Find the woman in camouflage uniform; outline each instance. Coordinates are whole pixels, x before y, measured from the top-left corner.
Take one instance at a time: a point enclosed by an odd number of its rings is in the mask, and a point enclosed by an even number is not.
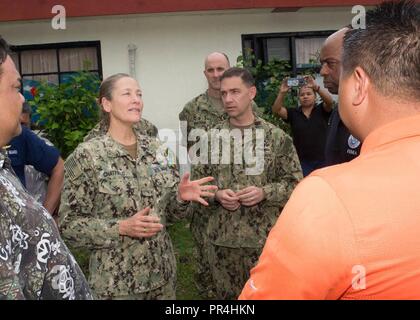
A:
[[[216,186],[202,185],[214,179],[210,177],[190,182],[188,173],[182,178],[178,187],[179,177],[175,164],[169,158],[170,152],[155,138],[139,134],[136,124],[140,119],[143,107],[142,93],[136,80],[125,74],[117,74],[106,79],[101,85],[99,100],[103,113],[109,121],[109,128],[107,134],[92,139],[79,145],[65,163],[65,180],[60,211],[60,223],[63,237],[72,247],[83,247],[91,250],[89,284],[99,298],[124,299],[175,299],[176,262],[170,238],[164,226],[167,216],[182,216],[190,200],[208,205],[202,197],[212,196]]]

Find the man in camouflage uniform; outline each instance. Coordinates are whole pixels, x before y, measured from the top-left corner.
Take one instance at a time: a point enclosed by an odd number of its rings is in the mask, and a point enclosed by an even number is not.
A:
[[[142,118],[139,122],[139,123],[134,126],[138,131],[140,134],[153,137],[157,137],[158,133],[158,131],[157,127],[147,120]],[[102,119],[95,127],[90,130],[83,140],[85,142],[93,138],[104,135],[106,134],[109,128],[109,125],[105,119]]]
[[[90,271],[89,284],[99,298],[104,299],[175,299],[176,262],[170,237],[165,228],[152,235],[146,230],[135,236],[122,232],[122,222],[138,223],[141,216],[148,215],[150,223],[166,225],[166,220],[171,216],[183,217],[190,202],[178,201],[177,193],[181,188],[183,178],[178,188],[179,178],[175,163],[175,159],[168,150],[157,139],[147,136],[141,135],[140,128],[134,128],[137,138],[137,154],[135,158],[108,135],[99,136],[79,145],[65,162],[65,179],[60,210],[60,224],[63,237],[75,248],[82,247],[91,250],[89,267]],[[152,208],[149,215],[147,207]]]
[[[207,227],[209,261],[218,299],[236,299],[248,278],[250,270],[257,261],[268,234],[295,186],[302,177],[301,167],[291,138],[280,129],[258,117],[252,110],[251,103],[256,93],[253,78],[247,70],[239,68],[231,68],[223,74],[221,82],[221,91],[225,109],[230,117],[214,128],[204,141],[209,141],[207,164],[195,165],[192,172],[199,175],[208,174],[215,178],[219,190],[207,211],[209,216]],[[192,159],[193,162],[204,159]],[[218,150],[221,144],[223,150]]]
[[[191,141],[187,140],[193,129],[198,129],[196,136],[203,134],[202,130],[207,131],[212,128],[218,123],[228,118],[224,110],[220,94],[220,77],[230,66],[228,58],[224,53],[215,52],[208,55],[205,60],[205,65],[204,74],[208,83],[208,90],[196,97],[187,103],[179,115],[179,120],[181,121],[182,135],[183,133],[181,144],[189,150],[196,140],[191,136]],[[195,275],[195,282],[200,294],[203,298],[214,298],[214,288],[212,288],[213,281],[211,279],[210,268],[207,258],[208,254],[202,251],[208,246],[204,245],[205,240],[205,232],[208,220],[207,213],[199,204],[192,204],[189,209],[191,212],[191,224],[190,226],[197,250],[196,263],[198,269]]]
[[[0,36],[0,163],[0,299],[93,299],[82,272],[60,236],[52,218],[45,208],[32,198],[22,186],[18,178],[14,175],[10,161],[7,157],[4,148],[6,143],[19,134],[21,130],[19,119],[24,99],[20,92],[20,77],[11,58],[8,54],[7,43]]]

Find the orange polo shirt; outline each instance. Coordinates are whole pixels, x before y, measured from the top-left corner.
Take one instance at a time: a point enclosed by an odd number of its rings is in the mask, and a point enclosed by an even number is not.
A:
[[[420,115],[395,121],[373,131],[365,140],[359,157],[350,162],[315,171],[298,185],[269,235],[258,264],[252,269],[250,278],[243,289],[240,299],[420,299]]]

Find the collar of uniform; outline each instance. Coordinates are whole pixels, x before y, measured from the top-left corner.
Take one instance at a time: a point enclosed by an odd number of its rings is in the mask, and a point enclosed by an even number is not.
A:
[[[109,124],[105,119],[101,119],[95,126],[94,129],[101,132],[102,134],[102,132],[106,134],[107,133],[109,128]],[[137,134],[139,135],[140,133],[140,125],[134,125],[133,127],[133,131]],[[143,118],[141,118],[138,123],[140,124],[143,120]]]
[[[258,128],[259,126],[260,128],[263,123],[263,119],[258,116],[255,111],[253,111],[254,115],[254,120],[253,124],[250,125],[250,127],[254,128],[254,127]],[[230,122],[228,117],[226,120],[224,120],[222,127],[225,128],[230,128]]]
[[[111,157],[115,158],[125,156],[127,155],[127,153],[120,144],[115,141],[112,137],[107,134],[106,134],[102,137],[104,137],[104,146],[107,151],[108,156]]]
[[[104,142],[106,150],[108,150],[108,156],[116,158],[119,157],[128,156],[128,152],[118,143],[110,136],[107,133],[104,137]],[[138,129],[134,128],[136,134],[137,140],[137,149],[138,159],[140,159],[144,156],[146,152],[151,151],[149,147],[150,147],[150,137],[145,136],[140,134]]]
[[[211,101],[207,90],[206,92],[199,96],[199,101],[200,103],[198,104],[200,109],[203,110],[207,111],[211,113],[218,114],[216,115],[224,114],[224,110],[220,110],[211,104]]]
[[[420,115],[416,116],[413,116],[393,121],[383,126],[376,129],[368,135],[364,141],[362,146],[361,153],[362,154],[381,146],[390,143],[406,138],[420,136]]]
[[[256,113],[257,112],[254,112],[255,120],[254,118],[254,123],[255,127],[260,127],[263,123],[263,119],[259,117]]]

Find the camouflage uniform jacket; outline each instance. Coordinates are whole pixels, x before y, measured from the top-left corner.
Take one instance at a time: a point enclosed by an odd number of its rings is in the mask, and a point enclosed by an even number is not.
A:
[[[222,135],[220,143],[230,145],[230,160],[223,162],[227,164],[215,164],[211,160],[211,156],[218,155],[221,160],[221,150],[215,151],[209,146],[209,164],[194,166],[192,176],[211,176],[215,177],[219,190],[231,189],[235,192],[249,186],[254,186],[262,188],[266,196],[265,200],[254,206],[250,207],[243,206],[232,212],[225,209],[215,200],[211,201],[211,205],[208,209],[209,217],[207,232],[210,241],[215,245],[236,248],[258,248],[263,246],[270,230],[277,220],[278,216],[298,182],[303,177],[298,157],[291,138],[282,130],[256,116],[254,124],[248,129],[252,129],[252,140],[241,139],[241,143],[234,143],[234,139]],[[244,157],[246,150],[252,151],[254,155],[258,153],[257,149],[265,155],[261,162],[262,167],[258,174],[247,174],[245,169],[255,167],[256,163],[245,163]],[[264,143],[256,143],[256,129],[263,129]],[[234,161],[235,147],[243,149],[242,159]],[[214,129],[219,130],[224,129],[231,130],[228,119]]]
[[[187,121],[187,128],[186,132],[182,132],[183,136],[182,145],[186,146],[188,150],[196,141],[186,141],[192,129],[201,129],[207,131],[214,127],[221,122],[227,119],[227,115],[222,106],[217,106],[213,105],[206,90],[206,92],[194,98],[186,104],[184,108],[179,115],[179,121]],[[252,103],[253,110],[259,114],[260,111],[254,101]],[[199,136],[204,133],[203,131]]]
[[[22,186],[19,180],[13,173],[10,162],[5,153],[1,150],[0,158],[0,299],[89,299],[93,298],[84,275],[70,252],[60,237],[58,230],[49,213],[36,201],[30,196]]]
[[[60,225],[63,236],[70,245],[76,247],[83,247],[91,250],[89,284],[98,296],[119,296],[143,293],[160,287],[168,282],[176,274],[176,263],[170,238],[165,228],[152,238],[134,238],[119,235],[118,221],[129,217],[148,206],[153,209],[153,213],[161,218],[161,223],[165,225],[166,215],[182,215],[187,206],[176,201],[176,192],[179,178],[176,166],[168,162],[168,150],[155,138],[138,135],[138,156],[135,161],[121,145],[116,142],[108,134],[90,140],[79,145],[65,162],[65,181],[61,200],[60,215]]]
[[[134,126],[139,133],[143,135],[154,137],[158,136],[158,130],[156,126],[154,125],[149,121],[143,118],[141,118],[141,120],[137,123]],[[109,128],[109,127],[104,120],[101,120],[94,128],[90,130],[84,138],[83,141],[85,142],[93,138],[104,135],[106,134]]]

